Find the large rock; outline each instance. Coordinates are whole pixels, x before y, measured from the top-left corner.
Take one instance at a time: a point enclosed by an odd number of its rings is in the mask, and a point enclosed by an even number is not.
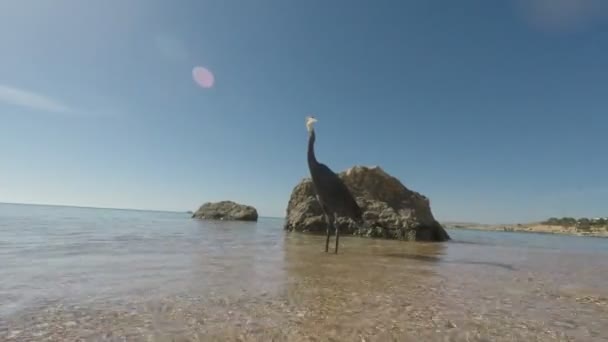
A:
[[[432,214],[428,198],[416,192],[409,190],[397,179],[389,175],[379,167],[371,167],[356,166],[338,174],[355,197],[357,202],[363,211],[364,224],[358,224],[348,218],[338,218],[341,233],[370,237],[379,237],[391,239],[425,241],[445,241],[450,239],[449,235],[435,219]],[[311,179],[304,179],[293,189],[287,210],[287,216],[284,228],[289,231],[308,232],[320,233],[325,231],[326,227],[321,208],[316,199]]]
[[[211,203],[209,202],[202,205],[192,216],[192,218],[218,220],[226,220],[249,221],[257,221],[258,217],[257,211],[254,207],[237,203],[230,201],[221,201],[219,202]]]

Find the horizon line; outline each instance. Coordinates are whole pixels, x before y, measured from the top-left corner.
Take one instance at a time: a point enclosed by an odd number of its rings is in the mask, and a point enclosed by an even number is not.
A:
[[[190,210],[181,211],[175,210],[151,209],[131,208],[102,207],[81,205],[63,204],[26,203],[14,202],[8,202],[0,201],[0,205],[15,205],[32,206],[61,207],[85,209],[106,210],[132,211],[166,213],[194,213],[194,211]],[[449,226],[456,225],[501,225],[526,224],[540,222],[539,220],[529,221],[520,221],[508,223],[504,222],[499,223],[495,222],[453,220],[447,219],[446,220],[440,219],[436,219],[440,224]],[[260,218],[279,219],[285,219],[287,216],[271,216],[259,215]]]
[[[6,202],[0,201],[0,205],[13,205],[36,206],[61,207],[75,208],[86,209],[109,210],[132,211],[148,212],[171,213],[194,213],[194,211],[190,210],[181,211],[173,210],[151,209],[131,208],[102,207],[81,205],[65,204],[56,204],[34,203],[10,202]],[[446,220],[438,219],[436,220],[442,224],[447,224],[451,225],[455,224],[474,225],[488,225],[509,224],[507,223],[495,223],[476,221],[469,221],[469,222],[457,220]],[[270,216],[259,215],[260,218],[285,219],[287,216]]]
[[[110,210],[132,211],[149,212],[172,213],[195,213],[191,210],[182,211],[172,210],[150,209],[126,208],[105,207],[89,206],[78,205],[64,204],[54,204],[32,203],[6,202],[0,201],[0,205],[13,205],[36,206],[61,207],[77,208],[84,209]],[[258,217],[265,218],[279,218],[283,219],[286,217],[270,216],[265,216],[261,215]]]

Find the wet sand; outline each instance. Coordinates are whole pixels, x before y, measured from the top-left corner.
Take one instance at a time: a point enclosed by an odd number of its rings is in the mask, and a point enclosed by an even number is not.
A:
[[[566,253],[550,249],[534,249],[461,242],[438,244],[409,243],[344,237],[339,256],[322,252],[323,237],[292,233],[268,233],[281,238],[266,244],[230,243],[231,232],[223,235],[225,243],[217,255],[196,247],[184,255],[184,274],[151,283],[155,286],[131,288],[128,293],[108,293],[75,298],[68,297],[38,303],[12,313],[0,320],[0,341],[380,341],[608,341],[608,264],[603,260],[590,260],[585,253]]]

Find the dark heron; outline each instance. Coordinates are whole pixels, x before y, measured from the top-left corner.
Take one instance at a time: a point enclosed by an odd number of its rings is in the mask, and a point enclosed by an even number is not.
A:
[[[338,217],[348,217],[358,222],[362,222],[362,211],[349,190],[336,173],[335,173],[327,166],[317,161],[314,151],[314,145],[316,137],[313,125],[317,121],[314,117],[310,116],[306,118],[306,126],[309,133],[308,150],[308,164],[316,197],[323,211],[327,226],[326,229],[327,234],[326,239],[325,251],[328,252],[330,235],[330,229],[333,225],[335,232],[335,253],[338,254],[339,234]]]

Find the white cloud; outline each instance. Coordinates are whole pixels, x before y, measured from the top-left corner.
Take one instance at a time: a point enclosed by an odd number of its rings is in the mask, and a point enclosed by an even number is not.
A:
[[[0,102],[12,105],[50,112],[59,113],[66,113],[70,112],[70,108],[65,104],[60,101],[44,95],[10,86],[6,85],[0,84]]]

